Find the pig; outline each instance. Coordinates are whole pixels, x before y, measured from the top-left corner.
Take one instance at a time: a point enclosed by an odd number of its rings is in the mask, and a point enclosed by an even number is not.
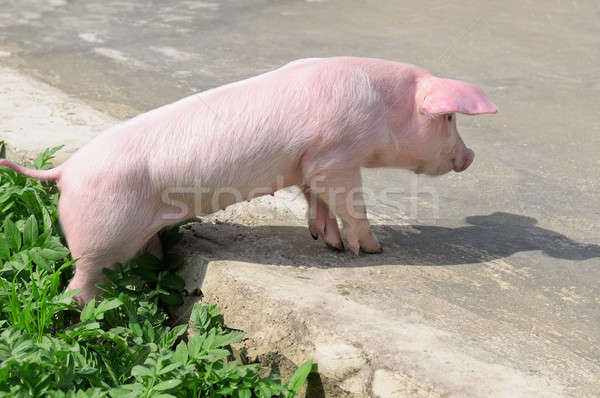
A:
[[[197,94],[140,115],[108,129],[77,151],[64,163],[50,170],[31,170],[4,159],[0,163],[29,177],[56,181],[61,194],[58,207],[59,219],[72,255],[76,260],[76,271],[67,289],[81,289],[76,298],[82,305],[100,293],[97,284],[103,281],[102,270],[127,261],[145,248],[160,257],[161,251],[156,232],[167,226],[200,215],[210,214],[232,204],[294,185],[300,186],[309,204],[308,227],[313,239],[321,238],[330,248],[343,249],[344,245],[336,218],[340,218],[347,247],[355,254],[381,252],[381,246],[370,228],[361,194],[361,168],[394,167],[433,176],[464,171],[473,162],[474,152],[466,147],[457,130],[455,113],[474,115],[496,113],[497,109],[477,86],[465,82],[437,77],[414,65],[377,59],[350,57],[299,59],[273,71]]]

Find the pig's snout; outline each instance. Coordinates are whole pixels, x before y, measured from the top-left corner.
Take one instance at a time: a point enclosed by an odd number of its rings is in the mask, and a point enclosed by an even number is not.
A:
[[[471,149],[467,148],[465,150],[464,156],[461,158],[455,158],[454,161],[454,165],[453,170],[456,172],[461,172],[465,170],[470,166],[474,159],[474,153]]]

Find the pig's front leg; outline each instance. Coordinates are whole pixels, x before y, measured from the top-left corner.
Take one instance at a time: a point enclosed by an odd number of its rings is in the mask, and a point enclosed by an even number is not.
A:
[[[303,185],[303,192],[308,204],[308,210],[307,215],[310,233],[314,239],[318,239],[319,237],[331,248],[339,250],[343,250],[344,248],[336,218],[334,214],[332,214],[325,202],[319,198],[317,194],[312,193],[309,187]]]
[[[343,225],[343,231],[350,248],[357,256],[361,250],[367,253],[378,253],[382,251],[380,244],[370,229],[362,194],[362,182],[359,168],[331,173],[319,173],[309,179],[311,193],[316,194],[326,208],[341,218]]]

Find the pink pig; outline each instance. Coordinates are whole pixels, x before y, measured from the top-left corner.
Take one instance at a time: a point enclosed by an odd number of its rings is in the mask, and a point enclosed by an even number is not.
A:
[[[200,93],[143,114],[109,129],[84,146],[62,165],[47,171],[26,169],[2,158],[1,164],[33,178],[58,181],[60,191],[59,216],[73,258],[77,258],[76,271],[68,289],[82,288],[77,297],[81,304],[90,301],[99,291],[95,284],[103,282],[102,269],[130,259],[146,245],[154,254],[161,254],[156,234],[161,228],[197,215],[208,214],[239,201],[266,194],[287,186],[300,185],[309,203],[309,229],[314,238],[321,237],[329,247],[344,249],[336,217],[341,219],[347,245],[356,254],[381,252],[381,246],[370,230],[365,209],[360,200],[361,182],[360,167],[396,167],[430,175],[464,171],[473,162],[474,152],[465,146],[457,131],[454,112],[472,115],[498,112],[479,87],[460,81],[438,78],[413,65],[368,58],[336,57],[332,58],[298,60],[271,72]]]

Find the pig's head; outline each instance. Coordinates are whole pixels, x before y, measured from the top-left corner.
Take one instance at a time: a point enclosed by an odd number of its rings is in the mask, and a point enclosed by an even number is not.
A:
[[[465,82],[428,76],[419,81],[416,92],[414,121],[416,128],[411,134],[411,155],[413,162],[410,168],[416,173],[435,176],[444,174],[452,170],[459,172],[466,170],[474,160],[474,152],[465,145],[457,130],[456,113],[475,115],[497,112],[497,108],[491,103],[481,89],[474,85]]]

